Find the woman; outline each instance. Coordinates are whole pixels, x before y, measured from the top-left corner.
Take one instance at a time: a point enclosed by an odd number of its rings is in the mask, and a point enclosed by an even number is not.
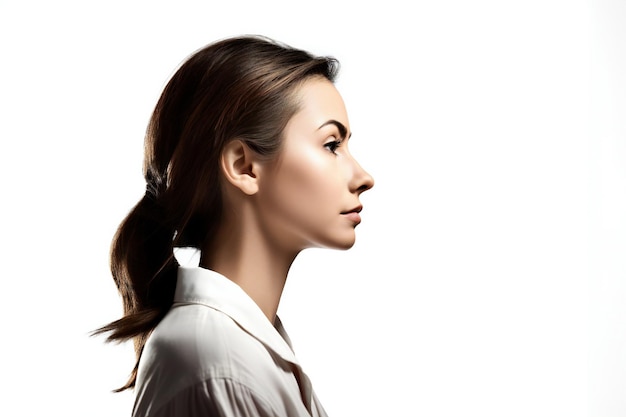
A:
[[[124,302],[124,317],[98,330],[110,333],[109,340],[134,339],[138,362],[123,390],[135,387],[134,416],[326,416],[295,356],[276,312],[289,269],[298,253],[308,247],[350,248],[355,241],[355,228],[360,222],[360,194],[373,186],[373,180],[347,151],[350,132],[345,106],[333,83],[339,65],[333,58],[317,57],[262,37],[247,36],[221,40],[198,51],[185,61],[164,89],[151,118],[146,134],[144,172],[147,192],[121,224],[112,243],[111,270]],[[173,254],[174,247],[192,247],[200,249],[199,267],[180,267]]]

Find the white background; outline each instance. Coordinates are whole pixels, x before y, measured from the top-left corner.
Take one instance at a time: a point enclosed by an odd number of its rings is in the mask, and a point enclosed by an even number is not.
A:
[[[312,2],[0,1],[0,150],[2,263],[0,416],[129,416],[133,393],[112,394],[126,379],[134,360],[131,346],[106,345],[88,332],[120,316],[122,308],[108,270],[108,248],[116,226],[145,190],[141,174],[143,134],[152,109],[166,81],[186,55],[209,42],[231,35],[261,33],[315,53],[335,55],[343,64],[338,86],[347,104],[353,132],[352,151],[377,180],[375,188],[362,196],[365,207],[356,246],[348,252],[313,250],[302,253],[293,266],[279,311],[299,356],[330,416],[614,417],[626,414],[626,2],[569,0],[365,2],[316,1]]]

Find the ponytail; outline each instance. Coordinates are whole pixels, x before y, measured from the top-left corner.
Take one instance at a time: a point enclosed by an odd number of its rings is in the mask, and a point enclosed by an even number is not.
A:
[[[163,206],[159,202],[158,185],[149,180],[146,193],[130,212],[120,225],[112,242],[110,264],[112,275],[122,298],[124,314],[122,318],[98,329],[95,334],[110,332],[107,341],[126,341],[133,338],[137,362],[126,385],[116,391],[121,391],[134,386],[136,377],[138,362],[147,337],[172,305],[176,282],[177,263],[173,255],[173,245],[174,229],[167,224],[167,217]]]

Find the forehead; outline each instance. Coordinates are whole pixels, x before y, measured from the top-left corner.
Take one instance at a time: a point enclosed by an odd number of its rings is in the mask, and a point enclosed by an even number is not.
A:
[[[287,125],[287,129],[297,124],[298,126],[315,130],[330,120],[335,120],[349,128],[347,112],[344,102],[340,94],[332,82],[320,77],[315,77],[305,81],[296,92],[299,108]]]

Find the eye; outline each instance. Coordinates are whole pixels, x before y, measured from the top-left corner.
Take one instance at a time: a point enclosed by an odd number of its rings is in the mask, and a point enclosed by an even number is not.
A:
[[[331,153],[336,154],[336,150],[340,147],[342,142],[339,140],[333,140],[324,144],[324,147],[330,151]]]

